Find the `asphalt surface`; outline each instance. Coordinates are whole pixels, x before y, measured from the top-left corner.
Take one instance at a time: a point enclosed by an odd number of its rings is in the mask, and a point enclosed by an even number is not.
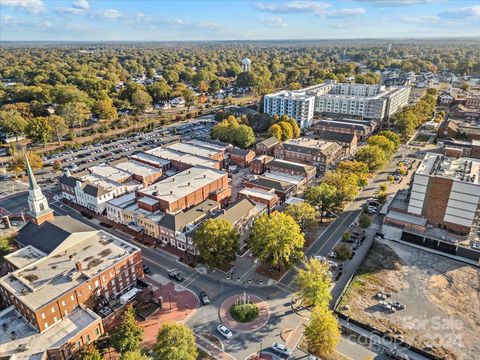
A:
[[[216,328],[220,323],[218,309],[225,299],[233,295],[242,295],[244,291],[257,295],[268,303],[270,310],[270,316],[265,326],[251,333],[235,333],[231,339],[222,341],[226,352],[238,359],[245,359],[253,353],[262,349],[269,350],[273,342],[285,343],[280,336],[281,329],[293,329],[300,332],[299,324],[303,319],[293,311],[291,306],[293,281],[295,274],[294,270],[287,272],[278,285],[260,287],[237,283],[225,283],[198,272],[178,260],[174,255],[167,253],[160,249],[148,248],[136,243],[141,248],[144,262],[151,269],[152,275],[157,274],[167,276],[168,270],[177,269],[184,273],[185,279],[181,284],[197,294],[201,291],[206,291],[211,301],[210,305],[201,307],[187,320],[187,324],[198,334],[207,333],[217,335]],[[370,184],[322,234],[311,246],[306,252],[307,256],[321,255],[326,256],[335,246],[342,236],[361,211],[361,207],[373,194],[394,169],[399,158],[397,156],[386,169],[376,176]],[[69,215],[92,226],[105,230],[127,241],[132,241],[132,237],[115,229],[105,229],[81,216],[78,212],[58,201],[52,201],[54,189],[50,186],[46,192],[49,196],[52,209],[59,215]],[[362,359],[369,356],[375,359],[384,359],[379,353],[347,339],[343,338],[337,350],[350,359]],[[334,298],[339,295],[347,283],[349,278],[356,271],[368,249],[368,244],[363,244],[365,251],[359,251],[353,259],[344,266],[344,274],[338,281],[332,291]],[[0,197],[0,203],[13,210],[26,207],[26,193],[12,195],[7,201]],[[307,355],[299,349],[295,349],[292,359],[306,359]],[[396,155],[400,157],[409,153],[409,149],[403,148]],[[297,343],[289,344],[292,348]]]

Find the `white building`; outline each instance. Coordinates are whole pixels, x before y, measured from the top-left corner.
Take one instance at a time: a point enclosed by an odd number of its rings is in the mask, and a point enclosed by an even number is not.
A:
[[[286,114],[295,118],[302,128],[310,126],[314,111],[320,113],[331,113],[360,116],[365,118],[382,120],[391,116],[408,104],[410,93],[410,87],[386,87],[378,85],[352,84],[342,83],[338,84],[334,81],[328,81],[321,84],[312,86],[296,91],[283,91],[265,96],[264,105],[264,112],[273,115],[281,115]]]
[[[313,120],[315,97],[312,95],[308,94],[304,91],[281,91],[276,93],[267,95],[264,98],[264,112],[273,115],[287,115],[295,119],[300,127],[301,128],[307,128],[311,126]]]

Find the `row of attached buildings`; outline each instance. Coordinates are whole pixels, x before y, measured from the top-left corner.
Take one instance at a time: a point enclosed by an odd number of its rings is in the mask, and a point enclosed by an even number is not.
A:
[[[120,304],[119,299],[140,290],[135,288],[139,279],[143,278],[143,270],[141,252],[139,248],[103,231],[91,227],[68,216],[54,216],[45,197],[36,182],[27,159],[27,170],[29,178],[28,214],[31,219],[20,231],[15,240],[19,248],[5,257],[5,263],[8,273],[0,279],[0,297],[6,308],[0,311],[0,359],[42,359],[57,360],[70,359],[85,345],[96,341],[104,332],[103,315],[112,312],[111,304]]]

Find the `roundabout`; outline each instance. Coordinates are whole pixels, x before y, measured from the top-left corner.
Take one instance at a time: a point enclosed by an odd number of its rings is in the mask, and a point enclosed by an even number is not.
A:
[[[264,326],[268,321],[270,312],[268,305],[264,300],[257,296],[244,293],[232,296],[225,300],[220,307],[219,312],[219,316],[224,325],[233,331],[233,330],[243,332],[251,332]]]

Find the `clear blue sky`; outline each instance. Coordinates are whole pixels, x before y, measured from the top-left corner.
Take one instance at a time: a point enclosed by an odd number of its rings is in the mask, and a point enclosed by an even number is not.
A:
[[[365,38],[470,36],[480,36],[480,0],[356,0],[300,1],[198,0],[155,1],[129,0],[112,1],[106,0],[0,0],[0,40],[35,40],[39,41],[66,40],[104,41],[109,40],[144,41],[210,40],[302,39]]]

